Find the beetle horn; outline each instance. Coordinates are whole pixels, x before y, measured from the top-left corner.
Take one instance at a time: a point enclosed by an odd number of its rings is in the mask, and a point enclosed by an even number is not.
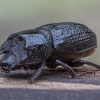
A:
[[[2,48],[2,45],[0,49],[0,54],[3,54],[5,50],[5,48]]]
[[[0,48],[0,54],[4,53],[10,50],[10,41],[7,40],[3,45],[2,43],[2,46]]]
[[[0,47],[0,54],[4,53],[3,52],[3,49],[2,51]]]
[[[7,51],[6,48],[2,48],[1,46],[0,50],[0,54],[2,54]]]

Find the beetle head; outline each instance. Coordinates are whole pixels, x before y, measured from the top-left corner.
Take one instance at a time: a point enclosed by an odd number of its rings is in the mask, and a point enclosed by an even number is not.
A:
[[[10,36],[4,43],[4,45],[3,43],[0,49],[0,54],[4,54],[0,61],[0,64],[2,71],[7,72],[8,72],[20,64],[21,61],[26,57],[27,57],[27,52],[24,47],[25,43],[23,39],[19,36],[16,34],[14,34]]]

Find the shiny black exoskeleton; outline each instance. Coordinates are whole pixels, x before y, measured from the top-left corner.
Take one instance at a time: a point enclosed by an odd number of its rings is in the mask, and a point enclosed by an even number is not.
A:
[[[5,42],[1,47],[0,50],[0,54],[4,53],[4,54],[0,61],[1,71],[6,72],[10,72],[11,70],[24,69],[31,69],[29,70],[37,69],[36,73],[28,80],[28,82],[33,83],[41,73],[46,65],[48,67],[51,68],[55,68],[59,65],[61,65],[72,75],[70,76],[74,77],[78,75],[70,68],[73,67],[78,67],[84,64],[87,64],[95,67],[99,69],[100,69],[100,66],[93,63],[87,61],[81,60],[81,58],[89,56],[94,52],[96,47],[97,47],[97,42],[95,33],[90,30],[89,28],[84,25],[76,23],[69,22],[65,22],[63,23],[55,23],[41,26],[35,29],[31,30],[27,30],[23,31],[13,34],[10,36],[8,38]]]

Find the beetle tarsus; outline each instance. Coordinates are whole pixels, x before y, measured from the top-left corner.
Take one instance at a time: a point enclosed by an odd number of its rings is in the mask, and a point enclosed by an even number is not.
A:
[[[35,82],[35,80],[39,77],[45,66],[45,62],[43,62],[40,67],[39,67],[35,73],[36,74],[34,74],[28,79],[28,83],[32,83],[31,84]]]
[[[95,75],[96,74],[95,71],[87,71],[81,74],[81,76],[83,76],[87,74],[91,74]]]

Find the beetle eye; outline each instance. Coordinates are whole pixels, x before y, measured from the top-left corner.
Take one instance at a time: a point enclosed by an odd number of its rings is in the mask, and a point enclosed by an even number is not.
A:
[[[13,39],[14,38],[9,38],[7,39],[12,41]]]
[[[19,41],[22,41],[24,39],[21,37],[19,37]]]

